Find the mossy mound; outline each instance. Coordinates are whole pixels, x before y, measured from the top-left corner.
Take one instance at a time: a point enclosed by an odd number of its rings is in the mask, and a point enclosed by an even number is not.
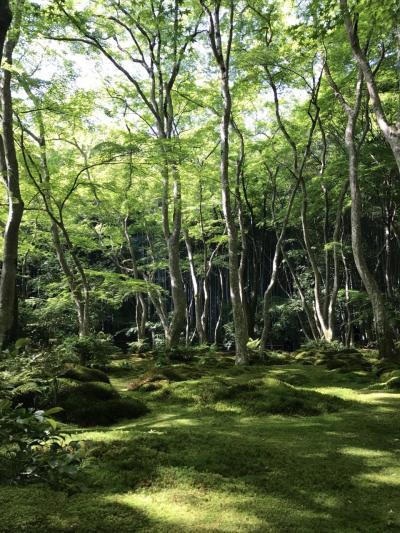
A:
[[[61,373],[61,377],[79,381],[82,382],[100,382],[109,383],[110,381],[106,373],[100,370],[77,365],[68,368]]]
[[[72,422],[84,426],[107,426],[125,419],[132,419],[137,418],[147,413],[148,409],[142,401],[134,398],[116,398],[79,406],[75,405],[73,410],[66,410],[63,419],[68,422]]]
[[[264,356],[261,362],[263,362],[269,365],[284,365],[292,363],[291,355],[287,352],[277,351],[273,351],[271,352],[267,352]]]
[[[62,378],[58,380],[57,400],[64,401],[74,397],[78,401],[80,399],[85,400],[89,399],[98,400],[106,400],[119,397],[118,393],[111,384],[102,382],[85,382],[75,381],[71,379]]]
[[[376,375],[379,377],[383,376],[392,372],[399,371],[400,371],[400,368],[398,363],[394,361],[380,360],[374,366],[374,370]]]
[[[378,383],[374,384],[367,388],[370,390],[382,390],[386,391],[395,392],[400,391],[400,377],[392,377],[385,382]]]
[[[65,378],[58,379],[57,405],[63,408],[60,417],[63,421],[87,426],[104,425],[109,425],[123,419],[130,418],[136,418],[145,414],[148,410],[144,403],[136,399],[122,399],[119,394],[110,384],[102,382],[83,382]]]
[[[295,353],[294,356],[295,361],[307,365],[324,366],[329,370],[338,370],[341,372],[352,372],[364,370],[367,371],[371,370],[372,366],[370,362],[366,360],[361,352],[353,348],[339,350],[319,349],[305,350]]]
[[[230,356],[221,356],[217,354],[213,354],[211,355],[202,355],[199,359],[198,363],[200,367],[206,367],[220,369],[231,368],[234,364],[234,358]]]
[[[384,372],[380,376],[380,381],[382,382],[386,382],[393,378],[400,378],[400,369],[395,369]]]
[[[243,411],[251,415],[264,414],[274,414],[298,416],[312,416],[324,413],[337,411],[344,403],[337,398],[325,395],[312,391],[306,391],[295,387],[278,379],[272,378],[268,378],[263,381],[254,381],[247,384],[230,386],[222,396],[240,404]]]
[[[301,389],[275,378],[267,378],[265,379],[254,379],[246,382],[236,383],[223,379],[217,379],[203,380],[199,383],[189,385],[186,383],[173,385],[169,395],[172,399],[193,402],[202,407],[212,407],[218,410],[233,409],[246,415],[271,414],[295,416],[312,416],[336,411],[344,406],[345,402],[341,399],[316,392]]]
[[[387,390],[398,391],[400,391],[400,376],[396,376],[391,378],[385,383]]]
[[[200,377],[202,373],[192,366],[186,365],[182,365],[177,368],[171,367],[167,367],[154,368],[146,372],[138,379],[128,385],[129,390],[139,390],[153,391],[159,389],[168,383],[184,381],[190,379],[195,379]]]

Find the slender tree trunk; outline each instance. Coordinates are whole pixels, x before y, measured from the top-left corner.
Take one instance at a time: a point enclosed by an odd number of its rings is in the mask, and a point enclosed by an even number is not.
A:
[[[339,234],[341,226],[343,205],[348,188],[348,181],[346,180],[343,184],[338,200],[334,230],[332,239],[333,241],[333,265],[334,269],[333,276],[333,283],[329,299],[328,312],[327,318],[328,326],[334,337],[335,331],[336,305],[339,288],[339,269],[338,246]]]
[[[215,325],[214,334],[214,344],[217,345],[218,343],[218,335],[222,320],[222,313],[224,297],[224,286],[222,270],[218,268],[218,276],[220,288],[220,293],[219,308],[218,317]]]
[[[231,203],[229,177],[229,151],[230,147],[229,130],[231,121],[232,103],[229,82],[230,57],[233,34],[233,26],[234,4],[232,0],[229,4],[229,26],[227,39],[226,50],[223,49],[220,25],[220,2],[216,3],[212,12],[207,6],[205,2],[201,2],[208,14],[210,23],[209,34],[212,51],[219,68],[221,93],[223,104],[223,111],[220,126],[221,154],[220,165],[220,173],[222,205],[228,238],[228,257],[229,267],[230,297],[232,306],[235,335],[236,365],[247,364],[248,351],[247,346],[248,336],[245,312],[241,297],[239,273],[238,248],[238,233]]]
[[[47,143],[45,126],[42,113],[40,109],[41,103],[37,97],[33,94],[25,80],[21,80],[21,84],[36,108],[35,118],[39,132],[39,137],[29,131],[30,136],[38,143],[40,154],[40,174],[37,180],[30,169],[29,160],[24,143],[22,139],[22,151],[27,171],[39,193],[40,193],[43,199],[45,208],[50,220],[50,230],[53,244],[59,264],[67,281],[77,311],[78,325],[78,332],[81,337],[89,335],[90,331],[90,289],[82,266],[73,249],[73,245],[69,238],[68,232],[62,221],[62,212],[58,219],[54,212],[51,191],[51,180],[47,157]],[[65,237],[66,248],[75,264],[76,268],[70,266],[65,249],[63,244],[61,234]]]
[[[349,119],[346,129],[345,139],[349,162],[349,175],[351,196],[352,200],[351,215],[351,228],[352,246],[355,263],[360,276],[368,294],[372,306],[379,352],[382,359],[392,359],[396,357],[394,345],[393,333],[389,324],[385,308],[385,301],[374,276],[369,269],[365,258],[363,244],[361,219],[362,221],[362,208],[361,193],[358,182],[358,168],[357,153],[355,143],[355,127],[358,113],[354,113]]]
[[[312,310],[308,302],[307,302],[305,294],[297,275],[282,245],[281,246],[281,250],[282,256],[285,261],[294,282],[299,295],[302,306],[307,318],[314,340],[317,340],[320,336],[315,319],[314,319]]]
[[[143,294],[139,293],[136,299],[137,303],[137,316],[136,320],[137,332],[137,337],[138,341],[145,339],[146,335],[146,326],[148,310],[147,309],[147,303]],[[128,215],[124,218],[123,225],[123,233],[125,238],[126,244],[128,248],[131,261],[133,274],[135,279],[140,279],[138,266],[137,265],[136,256],[135,252],[128,229]]]
[[[356,128],[361,106],[363,79],[363,70],[359,67],[359,75],[356,87],[354,108],[350,106],[345,99],[334,81],[330,72],[328,62],[325,62],[325,71],[329,84],[347,116],[347,123],[345,133],[345,145],[348,156],[350,190],[352,203],[351,208],[351,235],[353,255],[356,267],[371,302],[374,318],[375,329],[380,357],[384,359],[396,359],[393,331],[389,322],[385,308],[385,301],[374,276],[368,267],[364,252],[364,248],[362,232],[362,199],[358,179],[358,149],[356,141]]]
[[[178,345],[181,333],[185,330],[186,310],[186,300],[180,263],[180,252],[179,248],[180,240],[182,215],[181,190],[181,183],[179,173],[175,163],[172,164],[173,184],[173,226],[171,232],[169,221],[169,165],[167,154],[165,154],[165,159],[162,172],[163,174],[163,230],[168,252],[169,272],[171,283],[171,294],[173,306],[173,314],[171,322],[169,326],[168,338],[166,340],[167,348],[170,349]]]
[[[207,341],[205,332],[203,328],[203,324],[202,320],[203,310],[202,306],[201,293],[199,289],[199,284],[197,279],[193,256],[192,244],[189,237],[188,233],[185,229],[184,234],[185,241],[188,257],[190,274],[193,290],[193,296],[195,312],[195,318],[197,337],[198,335],[199,344],[205,344]]]
[[[271,327],[271,320],[270,315],[273,289],[276,283],[278,273],[281,250],[282,245],[285,237],[287,225],[289,221],[295,196],[299,186],[299,182],[297,182],[291,194],[280,233],[277,233],[277,240],[275,246],[274,255],[272,263],[272,270],[269,283],[264,293],[263,302],[263,326],[260,345],[260,352],[263,353],[266,349]]]
[[[24,204],[21,196],[19,182],[19,170],[14,140],[13,123],[13,103],[11,91],[11,70],[3,70],[3,76],[1,89],[2,127],[2,135],[0,139],[0,169],[6,185],[8,201],[8,215],[3,238],[3,260],[0,279],[0,349],[7,341],[14,323],[14,313],[15,309],[17,265],[19,237],[19,231],[24,209]],[[15,26],[16,36],[6,42],[4,53],[7,63],[11,65],[13,52],[18,40],[18,36],[22,13],[23,1],[17,9]],[[2,21],[0,38],[3,42],[9,25],[11,21],[7,2],[1,6],[6,17]]]
[[[331,342],[333,333],[326,322],[324,315],[321,297],[321,290],[322,282],[321,275],[311,244],[309,233],[309,228],[307,214],[308,201],[307,192],[304,180],[302,180],[303,199],[302,203],[301,218],[303,237],[307,253],[314,276],[314,303],[315,313],[318,321],[318,325],[324,338],[327,342]]]

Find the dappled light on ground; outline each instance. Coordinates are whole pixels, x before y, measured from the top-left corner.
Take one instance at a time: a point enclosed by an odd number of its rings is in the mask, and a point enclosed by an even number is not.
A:
[[[327,532],[347,533],[359,531],[378,533],[400,527],[398,496],[400,480],[399,438],[400,432],[399,406],[400,394],[369,391],[368,384],[352,386],[353,376],[339,375],[325,369],[287,365],[283,367],[254,366],[239,371],[231,366],[214,373],[207,367],[203,371],[174,368],[194,379],[174,381],[162,385],[163,395],[159,396],[159,390],[128,390],[128,385],[149,370],[144,362],[124,373],[110,373],[112,383],[127,397],[138,398],[151,408],[149,414],[136,420],[128,420],[107,428],[74,428],[72,437],[82,440],[86,456],[84,474],[86,489],[70,496],[40,486],[0,488],[6,511],[0,531],[10,531],[9,525],[25,519],[30,531],[177,532]],[[333,411],[324,407],[317,413],[295,406],[293,414],[252,412],[248,404],[254,398],[263,402],[282,387],[301,402],[311,400],[335,407]],[[46,502],[50,499],[54,505],[49,515]]]

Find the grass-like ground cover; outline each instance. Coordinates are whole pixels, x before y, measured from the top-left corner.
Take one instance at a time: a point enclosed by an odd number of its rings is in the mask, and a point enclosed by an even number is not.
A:
[[[0,485],[0,531],[5,532],[233,532],[371,532],[400,531],[400,397],[399,393],[370,389],[378,379],[366,371],[343,373],[320,366],[304,366],[300,364],[235,368],[229,358],[215,356],[193,364],[177,364],[167,369],[153,368],[152,362],[134,358],[127,362],[118,361],[110,375],[112,384],[125,396],[144,400],[150,411],[146,416],[107,428],[82,429],[72,427],[72,438],[84,441],[85,458],[83,475],[87,489],[70,495],[41,485],[19,486]]]

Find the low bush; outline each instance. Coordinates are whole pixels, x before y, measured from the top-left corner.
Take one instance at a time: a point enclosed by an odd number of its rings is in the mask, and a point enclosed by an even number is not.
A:
[[[19,406],[15,407],[7,400],[0,400],[0,442],[2,453],[0,457],[3,477],[14,482],[28,482],[37,481],[49,483],[53,488],[68,488],[71,481],[76,478],[81,462],[79,451],[79,443],[75,442],[65,443],[65,435],[58,430],[57,423],[50,417],[61,411],[58,407],[47,411],[30,409]]]
[[[35,381],[29,381],[20,385],[19,385],[13,389],[10,394],[10,398],[14,405],[21,404],[25,407],[40,407],[44,403],[45,391],[45,387],[41,384]]]
[[[121,350],[114,344],[112,336],[101,332],[93,335],[82,337],[76,335],[74,336],[67,337],[64,341],[58,348],[61,354],[66,355],[73,355],[79,358],[81,365],[99,368],[106,368],[112,355],[114,355]]]

